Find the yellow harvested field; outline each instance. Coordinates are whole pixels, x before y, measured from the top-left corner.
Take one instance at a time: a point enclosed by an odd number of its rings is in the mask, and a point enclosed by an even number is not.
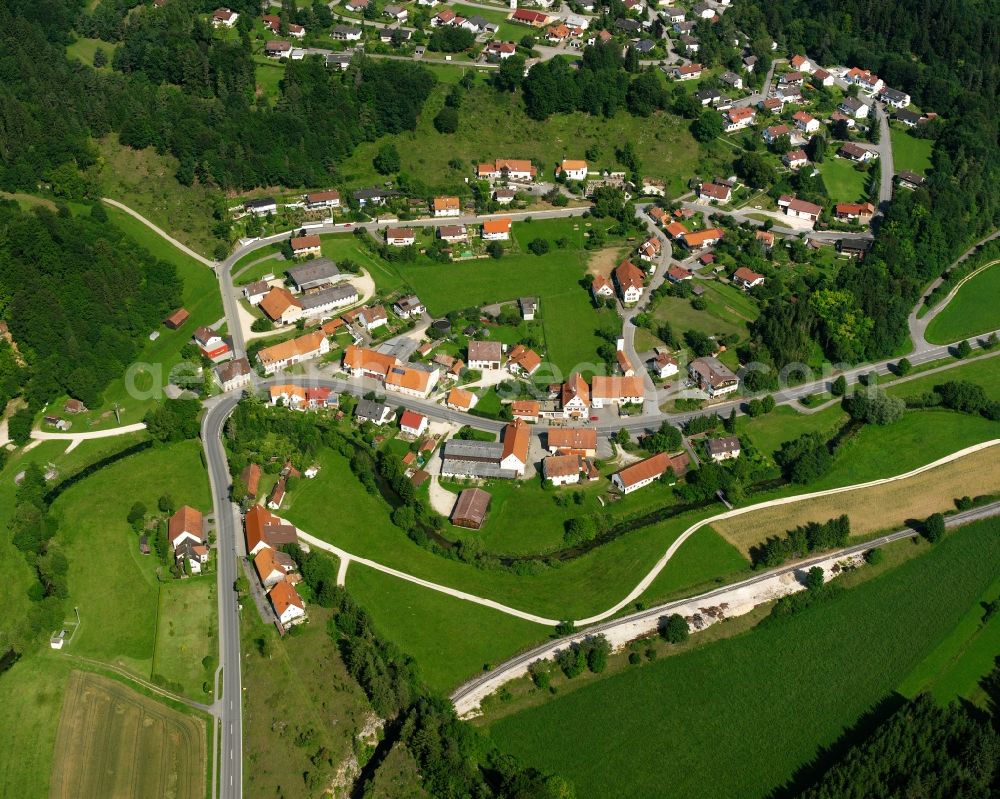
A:
[[[933,513],[953,510],[955,498],[1000,492],[1000,447],[995,446],[974,453],[909,478],[885,484],[763,509],[712,523],[713,528],[728,541],[744,553],[769,538],[811,521],[821,522],[845,513],[850,517],[852,535],[858,536],[904,526],[910,520],[925,518]]]
[[[205,778],[207,753],[205,724],[142,695],[115,681],[95,674],[73,671],[69,676],[58,729],[49,799],[126,799],[146,797],[168,797],[172,799],[202,799],[206,792]]]

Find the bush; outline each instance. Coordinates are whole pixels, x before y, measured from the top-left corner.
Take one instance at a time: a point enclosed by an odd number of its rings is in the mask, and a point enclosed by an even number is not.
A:
[[[957,346],[955,350],[955,356],[960,359],[968,358],[972,351],[972,347],[968,340],[962,340]]]
[[[934,544],[941,540],[944,536],[946,527],[944,517],[941,513],[934,513],[925,520],[923,527],[922,534],[929,543]]]
[[[866,563],[873,566],[878,565],[884,562],[884,553],[882,549],[878,548],[873,548],[873,549],[866,551],[864,556]]]
[[[846,393],[847,385],[846,377],[844,375],[840,375],[833,381],[831,388],[831,393],[835,396],[842,396]]]
[[[251,326],[251,330],[254,332],[267,332],[275,329],[273,324],[268,318],[262,317],[254,320]]]
[[[528,247],[529,251],[536,255],[540,256],[548,253],[550,249],[549,243],[546,239],[540,238],[536,238],[529,243]]]
[[[690,630],[687,621],[677,613],[671,615],[661,624],[660,631],[661,636],[670,643],[676,644],[684,642],[689,638]]]
[[[31,410],[27,408],[23,408],[15,413],[9,418],[8,425],[8,434],[11,440],[20,447],[27,444],[30,439],[30,435],[32,430],[34,415]]]
[[[457,110],[450,106],[445,106],[441,110],[434,118],[433,123],[435,128],[439,133],[448,134],[453,134],[458,130],[459,122],[459,115]]]

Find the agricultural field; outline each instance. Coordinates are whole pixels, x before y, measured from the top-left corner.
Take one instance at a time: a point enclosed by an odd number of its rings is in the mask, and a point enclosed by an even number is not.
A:
[[[1000,260],[970,279],[961,287],[952,299],[929,324],[926,333],[927,341],[937,344],[947,344],[1000,329],[1000,303],[996,302],[1000,294]]]
[[[731,544],[744,553],[767,538],[811,521],[821,522],[845,513],[851,518],[851,535],[860,536],[904,526],[909,520],[922,519],[935,512],[953,510],[955,497],[1000,493],[1000,463],[994,446],[907,479],[881,485],[759,510],[714,523],[714,528]]]
[[[1000,522],[974,524],[953,534],[928,553],[782,621],[595,682],[536,707],[503,718],[489,726],[491,737],[501,748],[538,767],[554,771],[574,781],[580,799],[612,795],[677,797],[720,796],[762,797],[791,780],[802,763],[812,763],[864,714],[891,696],[901,680],[949,634],[995,579],[995,564],[1000,556]],[[719,768],[718,763],[740,763],[739,769]],[[780,663],[782,679],[775,679],[774,663]]]
[[[934,386],[950,381],[969,381],[982,386],[991,399],[1000,400],[1000,354],[975,359],[969,362],[934,374],[915,376],[911,379],[897,381],[886,386],[887,393],[900,397],[917,396],[933,390]]]
[[[911,135],[905,130],[892,125],[891,130],[891,137],[893,156],[893,165],[896,172],[905,171],[910,171],[920,175],[925,175],[931,166],[931,155],[934,143],[933,139],[921,139]]]
[[[299,786],[318,786],[328,780],[354,751],[355,737],[364,726],[370,712],[368,702],[359,686],[347,673],[336,645],[326,631],[330,612],[314,604],[309,605],[310,623],[296,628],[292,634],[280,639],[272,626],[264,625],[252,603],[243,613],[241,620],[241,651],[243,659],[244,713],[244,775],[246,796],[277,796],[318,795]]]
[[[49,797],[63,799],[100,799],[111,796],[170,796],[179,799],[202,799],[206,792],[207,733],[204,721],[169,708],[113,680],[93,674],[75,671],[70,674],[61,713]]]
[[[212,270],[175,248],[142,223],[119,209],[105,206],[109,219],[133,240],[155,256],[174,265],[183,281],[182,306],[190,312],[190,318],[176,331],[161,325],[156,328],[161,335],[154,341],[146,341],[136,360],[123,376],[112,381],[104,392],[104,406],[72,418],[75,432],[119,426],[119,421],[111,409],[117,404],[122,426],[139,422],[152,405],[161,398],[161,391],[170,381],[170,372],[181,360],[180,349],[191,340],[197,326],[213,324],[224,315],[216,278]]]
[[[689,176],[697,172],[698,146],[690,134],[685,120],[660,112],[648,118],[632,117],[623,111],[610,120],[581,113],[557,115],[541,123],[526,117],[520,95],[498,94],[484,84],[478,84],[463,97],[458,131],[452,135],[439,134],[431,122],[443,105],[448,85],[437,87],[423,108],[417,129],[360,145],[341,167],[345,182],[360,185],[383,181],[372,165],[372,159],[384,143],[394,143],[403,158],[401,171],[435,191],[459,185],[472,174],[474,163],[499,157],[534,159],[553,168],[564,157],[583,157],[584,152],[595,146],[600,154],[591,167],[601,169],[620,168],[613,149],[630,140],[644,165],[643,173],[666,180],[673,195],[682,193]],[[531,30],[517,25],[516,41]]]
[[[853,162],[846,159],[837,157],[829,157],[817,166],[823,178],[824,184],[831,199],[837,202],[855,202],[863,199],[865,195],[865,188],[868,177],[867,173],[856,171]]]

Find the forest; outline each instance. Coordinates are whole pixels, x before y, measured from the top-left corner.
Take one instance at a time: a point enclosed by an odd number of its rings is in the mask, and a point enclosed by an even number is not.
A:
[[[182,286],[174,266],[155,259],[108,222],[102,208],[96,205],[91,213],[72,216],[65,208],[56,213],[41,207],[31,212],[22,211],[15,202],[0,201],[0,313],[8,322],[10,333],[27,365],[24,369],[11,366],[10,347],[0,350],[0,363],[7,378],[0,386],[4,400],[23,389],[32,410],[65,392],[92,407],[99,405],[101,393],[111,379],[121,375],[139,351],[149,333],[179,304]]]

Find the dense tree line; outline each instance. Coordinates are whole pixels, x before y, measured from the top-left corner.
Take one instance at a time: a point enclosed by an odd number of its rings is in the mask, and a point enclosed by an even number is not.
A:
[[[171,153],[180,160],[177,176],[186,185],[196,181],[226,190],[276,185],[296,186],[328,184],[336,174],[336,165],[362,141],[412,128],[436,78],[427,70],[407,62],[361,60],[345,73],[327,69],[319,57],[288,63],[276,107],[257,101],[249,37],[244,30],[239,43],[220,40],[196,16],[216,6],[195,0],[173,0],[162,9],[137,8],[125,17],[111,75],[68,60],[65,53],[79,5],[71,0],[0,0],[5,24],[0,30],[0,51],[5,52],[6,78],[0,92],[3,122],[0,126],[0,189],[36,191],[41,179],[58,195],[77,198],[95,193],[89,171],[98,161],[89,137],[117,132],[125,145]],[[260,13],[255,3],[229,5],[249,21]]]
[[[996,421],[1000,420],[1000,402],[991,400],[981,385],[967,381],[950,381],[936,385],[932,391],[916,397],[907,397],[906,404],[910,407],[926,408],[939,406],[964,413],[979,414],[990,420]]]
[[[847,545],[850,534],[850,522],[848,516],[842,515],[823,523],[811,522],[788,531],[782,536],[773,536],[749,550],[753,567],[775,568],[790,559],[799,558],[813,552],[840,548]]]
[[[16,381],[22,386],[33,409],[64,392],[93,407],[100,404],[100,395],[111,379],[120,376],[139,351],[150,330],[156,329],[164,316],[180,304],[182,286],[173,265],[155,259],[109,223],[85,214],[74,216],[41,208],[28,212],[21,211],[16,203],[0,200],[0,293],[0,307],[12,334],[28,364],[27,370],[17,367],[7,346],[0,350],[0,392],[11,394]]]
[[[800,794],[800,799],[841,799],[845,797],[924,797],[928,799],[984,799],[994,796],[1000,787],[1000,735],[995,728],[998,719],[975,713],[970,706],[955,703],[942,707],[929,695],[923,694],[904,704],[865,739],[855,745],[810,788]],[[992,695],[994,715],[1000,686],[997,669],[986,681]]]

